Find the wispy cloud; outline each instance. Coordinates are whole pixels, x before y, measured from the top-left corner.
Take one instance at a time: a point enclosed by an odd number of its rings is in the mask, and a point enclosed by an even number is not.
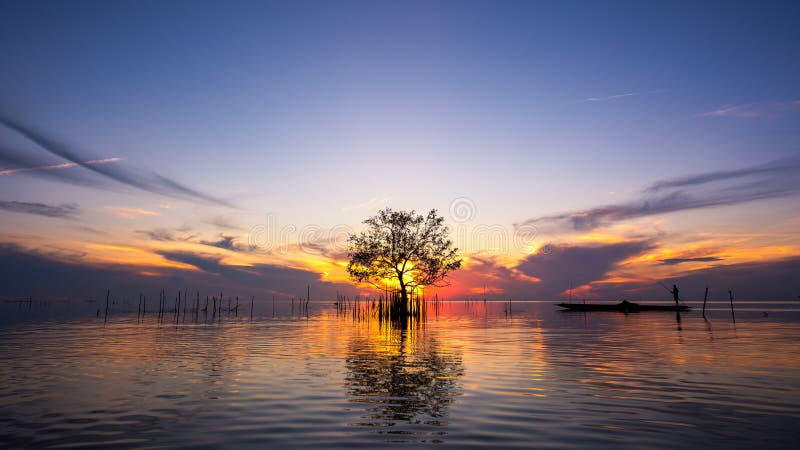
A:
[[[707,256],[703,257],[679,258],[671,258],[660,260],[659,262],[664,265],[675,265],[690,262],[711,262],[722,261],[724,258],[713,256]]]
[[[359,210],[373,206],[378,205],[382,205],[387,203],[391,200],[399,197],[391,195],[389,196],[379,197],[375,197],[368,200],[364,202],[343,207],[341,209],[342,212],[347,212]]]
[[[20,213],[37,215],[41,216],[59,218],[73,218],[80,213],[79,205],[73,204],[52,205],[41,203],[36,203],[13,201],[0,201],[0,210]]]
[[[676,188],[696,186],[715,182],[755,176],[768,175],[779,175],[783,173],[792,173],[800,171],[800,155],[795,155],[766,163],[736,170],[716,171],[659,181],[646,188],[645,192],[656,192],[671,188]]]
[[[234,207],[230,202],[191,188],[143,167],[119,164],[91,164],[86,161],[98,161],[99,158],[88,156],[86,152],[80,151],[54,139],[50,138],[28,126],[4,116],[0,116],[0,124],[28,139],[47,152],[87,169],[100,176],[134,188],[161,195],[229,207]],[[14,155],[6,149],[0,149],[0,159],[21,161],[18,155]],[[71,181],[86,184],[93,184],[89,179],[72,179]],[[41,173],[53,173],[58,171],[41,171]],[[31,164],[24,165],[35,166]]]
[[[54,170],[65,169],[79,166],[79,164],[70,162],[69,163],[65,163],[46,165],[33,167],[15,168],[3,170],[0,170],[0,176],[9,175],[19,173]],[[88,165],[99,164],[107,164],[122,160],[123,158],[115,157],[101,159],[84,161],[84,163]]]
[[[231,230],[240,231],[244,229],[237,224],[230,218],[223,215],[216,215],[216,216],[205,218],[203,222],[214,226],[220,229],[225,230]]]
[[[108,206],[107,205],[106,209],[111,211],[115,215],[121,218],[133,220],[143,216],[156,216],[160,215],[157,212],[148,210],[142,208],[130,207]]]
[[[88,233],[96,235],[108,235],[109,233],[105,231],[92,227],[85,225],[77,225],[72,227],[72,229],[79,231],[83,233]]]
[[[796,110],[800,109],[800,100],[786,101],[762,102],[722,106],[717,108],[697,115],[699,117],[714,117],[747,118],[774,117]]]
[[[136,230],[135,234],[142,236],[150,240],[163,242],[184,241],[189,241],[196,236],[195,235],[185,236],[176,236],[174,232],[165,228],[157,228],[149,230]]]
[[[645,189],[641,198],[632,202],[604,206],[529,219],[522,224],[531,224],[564,223],[575,230],[584,231],[590,230],[619,221],[688,210],[741,204],[752,201],[776,198],[800,193],[800,157],[795,156],[770,163],[732,171],[718,171],[660,181]]]
[[[591,97],[585,98],[580,100],[580,102],[601,102],[619,99],[628,97],[637,96],[640,94],[637,92],[629,92],[627,93],[623,93],[606,96],[600,97]]]
[[[86,170],[60,170],[56,168],[49,170],[42,170],[22,171],[25,175],[45,178],[61,182],[94,188],[108,190],[113,188],[111,180]],[[79,165],[71,162],[65,163],[52,163],[52,154],[25,150],[13,149],[0,144],[0,162],[12,175],[16,169],[25,169],[52,166],[58,166],[62,164]]]
[[[179,235],[172,230],[165,228],[156,228],[148,230],[136,230],[135,233],[137,235],[153,241],[166,242],[186,242],[197,243],[208,246],[238,252],[248,252],[250,248],[236,242],[236,236],[231,236],[223,234],[219,234],[219,238],[211,240],[195,239],[199,236],[195,234],[189,235]],[[181,233],[182,230],[175,230]]]
[[[212,241],[202,240],[199,242],[204,245],[215,247],[227,250],[237,251],[241,250],[239,246],[235,243],[235,236],[227,236],[221,234],[220,239]]]

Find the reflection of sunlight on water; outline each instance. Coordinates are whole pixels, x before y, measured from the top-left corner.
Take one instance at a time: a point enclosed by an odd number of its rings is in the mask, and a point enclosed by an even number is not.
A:
[[[440,351],[437,341],[419,336],[413,340],[408,338],[409,334],[420,334],[420,328],[412,330],[393,330],[391,338],[395,344],[388,347],[380,343],[370,342],[369,337],[357,336],[351,339],[350,353],[344,361],[347,369],[346,386],[347,394],[353,397],[350,401],[367,404],[366,420],[354,424],[368,426],[389,426],[396,427],[390,432],[397,433],[402,427],[402,422],[439,426],[447,414],[446,410],[457,394],[457,380],[463,373],[460,356]]]
[[[735,327],[723,307],[713,311],[707,324],[696,312],[683,315],[678,328],[674,314],[562,313],[547,303],[440,303],[428,309],[427,321],[399,324],[341,313],[329,305],[313,304],[307,317],[285,308],[255,319],[230,317],[214,322],[160,323],[152,316],[137,324],[136,315],[116,314],[105,325],[92,314],[67,318],[27,319],[3,326],[0,342],[0,438],[1,446],[150,446],[154,445],[260,447],[266,444],[294,447],[381,445],[385,442],[430,443],[456,447],[473,445],[550,447],[560,445],[684,447],[703,446],[780,446],[796,439],[794,424],[800,416],[800,333],[797,310],[790,305],[745,305],[759,311],[738,310]],[[761,309],[775,311],[762,317]]]

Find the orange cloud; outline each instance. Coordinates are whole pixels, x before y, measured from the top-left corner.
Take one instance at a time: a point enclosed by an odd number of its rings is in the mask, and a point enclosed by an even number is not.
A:
[[[160,215],[156,212],[140,208],[132,207],[127,207],[107,206],[106,209],[110,210],[115,216],[126,219],[133,220],[137,219],[143,216],[156,216]]]

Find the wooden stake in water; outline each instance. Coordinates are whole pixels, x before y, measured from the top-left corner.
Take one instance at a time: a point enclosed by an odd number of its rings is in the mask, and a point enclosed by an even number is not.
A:
[[[706,286],[705,290],[703,308],[702,313],[702,317],[705,318],[705,312],[708,295],[709,288],[707,287]]]
[[[107,292],[105,307],[104,320],[108,319],[107,318],[109,306],[110,288]]]
[[[735,324],[735,316],[733,302],[733,295],[731,290],[729,290],[729,294],[731,310],[733,323]]]

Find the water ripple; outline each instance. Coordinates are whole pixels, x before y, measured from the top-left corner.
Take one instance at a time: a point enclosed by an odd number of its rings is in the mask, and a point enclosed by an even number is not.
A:
[[[677,321],[671,314],[564,314],[545,303],[516,303],[510,316],[501,304],[476,302],[468,304],[444,303],[429,311],[427,321],[407,327],[339,315],[331,305],[315,304],[308,318],[284,311],[271,316],[164,324],[154,316],[116,315],[105,323],[94,316],[25,320],[3,325],[0,340],[0,448],[114,447],[243,448],[271,445],[299,448],[324,448],[432,445],[459,448],[484,447],[524,448],[578,446],[616,448],[669,447],[740,447],[785,448],[799,444],[795,425],[800,417],[800,335],[797,310],[783,304],[764,318],[761,306],[737,312],[737,324],[719,318],[709,323],[691,312]]]

